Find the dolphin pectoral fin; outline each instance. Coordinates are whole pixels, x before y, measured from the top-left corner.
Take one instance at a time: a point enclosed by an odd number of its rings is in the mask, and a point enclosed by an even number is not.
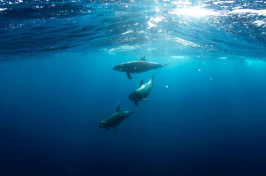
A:
[[[132,79],[132,78],[129,72],[126,72],[127,77],[130,79]]]
[[[120,130],[115,126],[111,127],[115,130]]]
[[[137,107],[139,105],[137,101],[135,102],[134,102]]]
[[[142,101],[148,101],[148,99],[144,98],[143,97]]]
[[[145,56],[144,56],[139,60],[142,61],[146,61],[145,58]]]

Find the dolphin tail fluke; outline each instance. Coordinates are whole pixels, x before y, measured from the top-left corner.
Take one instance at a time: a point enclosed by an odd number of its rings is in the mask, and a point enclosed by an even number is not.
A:
[[[129,72],[126,72],[127,77],[130,79],[132,79],[132,78]]]

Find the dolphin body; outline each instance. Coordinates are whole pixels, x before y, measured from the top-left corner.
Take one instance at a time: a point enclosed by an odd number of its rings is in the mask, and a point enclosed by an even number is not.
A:
[[[135,105],[138,105],[138,101],[142,101],[147,100],[146,98],[150,93],[153,87],[154,81],[154,77],[156,74],[156,73],[151,76],[150,81],[144,84],[143,81],[144,80],[141,80],[140,85],[140,87],[132,92],[131,94],[130,92],[129,99],[135,103]]]
[[[110,127],[117,130],[116,124],[117,125],[130,116],[133,112],[131,111],[120,111],[120,105],[118,105],[116,109],[116,112],[115,112],[103,119],[101,121],[99,125],[99,128],[104,128],[108,130]]]
[[[148,62],[145,60],[145,56],[143,56],[139,61],[135,61],[127,62],[116,65],[113,69],[114,70],[125,72],[126,72],[127,77],[130,79],[132,79],[130,73],[137,73],[144,72],[150,70],[159,68],[164,66],[168,64],[163,64],[152,62]]]

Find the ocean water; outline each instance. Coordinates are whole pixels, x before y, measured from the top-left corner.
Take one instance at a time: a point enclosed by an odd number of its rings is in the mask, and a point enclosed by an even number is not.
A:
[[[71,0],[0,0],[0,176],[97,176],[107,175],[124,176],[266,176],[266,13],[266,2],[261,0],[214,1],[210,0],[145,0],[141,1],[127,0]],[[133,75],[131,81],[124,72],[113,71],[113,67],[119,63],[138,60],[145,55],[147,61],[169,64],[161,68]],[[115,111],[119,102],[121,109],[135,111],[130,117],[117,126],[118,130],[111,129],[107,130],[98,127],[100,121]],[[138,87],[142,78],[146,83],[156,71],[154,86],[147,101],[141,101],[137,107],[127,96]]]

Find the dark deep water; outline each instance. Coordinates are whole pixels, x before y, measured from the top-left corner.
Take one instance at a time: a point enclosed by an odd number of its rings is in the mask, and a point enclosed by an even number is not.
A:
[[[143,175],[160,176],[164,175],[203,176],[266,176],[266,50],[265,17],[265,1],[140,1],[11,1],[1,0],[0,6],[0,176],[78,176],[123,175],[136,176]],[[133,80],[128,79],[125,73],[112,70],[113,66],[120,63],[140,59],[144,54],[148,61],[170,64],[160,69],[132,75]],[[122,110],[132,110],[136,112],[118,126],[119,130],[97,128],[100,120],[115,111],[118,101]],[[137,107],[128,98],[129,93],[139,87],[141,78],[146,82],[156,71],[155,82],[148,101],[141,101]]]

